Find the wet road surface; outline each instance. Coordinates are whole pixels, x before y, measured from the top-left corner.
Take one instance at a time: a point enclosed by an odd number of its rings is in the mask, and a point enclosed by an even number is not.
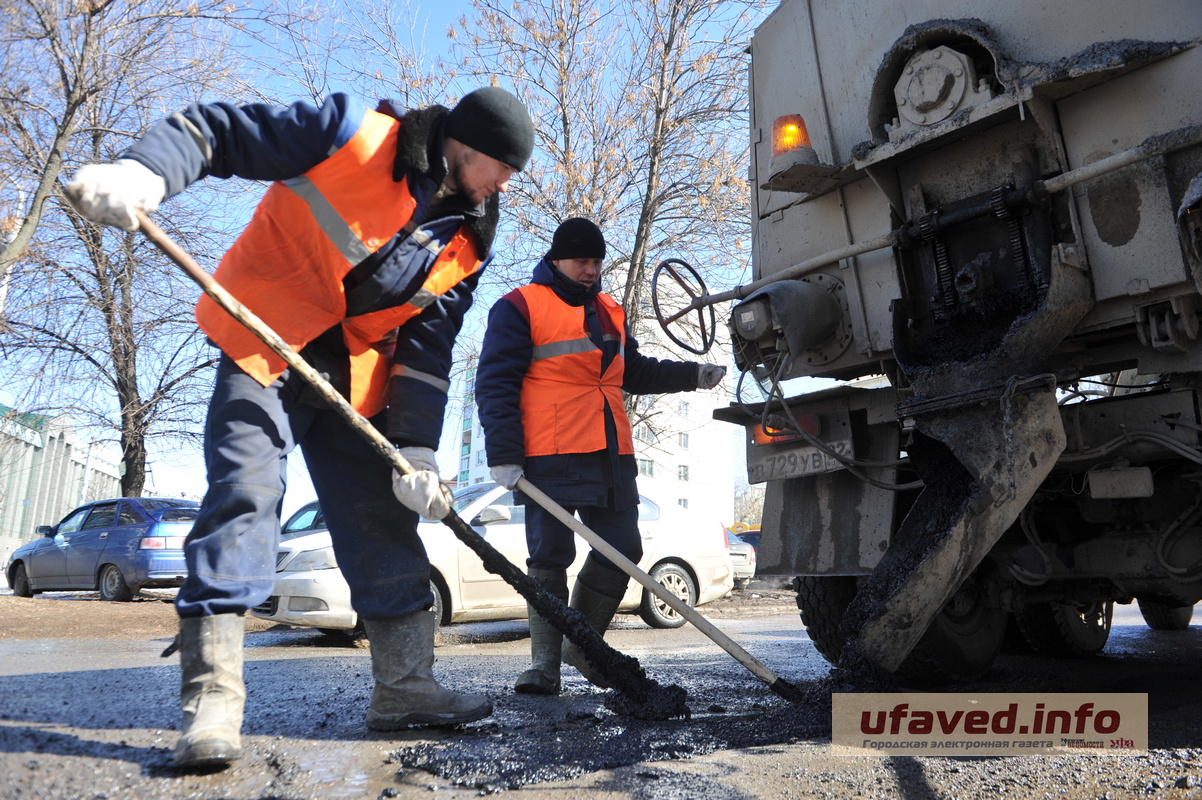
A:
[[[643,723],[616,716],[604,708],[605,695],[565,667],[565,693],[559,698],[516,695],[511,681],[526,665],[529,650],[524,621],[451,625],[437,650],[436,675],[451,688],[491,694],[497,707],[493,717],[455,730],[374,734],[362,726],[370,690],[369,652],[340,646],[313,630],[264,631],[247,633],[245,757],[228,771],[186,776],[169,767],[178,719],[178,659],[159,659],[167,639],[0,639],[0,798],[342,798],[459,797],[518,791],[527,798],[622,798],[957,797],[965,794],[1006,797],[1188,796],[1202,776],[1202,683],[1196,680],[1202,628],[1173,633],[1150,631],[1132,607],[1117,607],[1114,632],[1103,656],[1085,661],[1057,662],[1030,656],[1003,656],[986,682],[957,690],[1149,692],[1152,752],[1148,756],[977,758],[839,758],[829,752],[829,702],[791,707],[694,629],[651,630],[633,617],[620,617],[606,640],[638,658],[652,677],[686,687],[693,719]],[[756,657],[802,688],[819,686],[829,671],[806,637],[795,613],[717,622]]]

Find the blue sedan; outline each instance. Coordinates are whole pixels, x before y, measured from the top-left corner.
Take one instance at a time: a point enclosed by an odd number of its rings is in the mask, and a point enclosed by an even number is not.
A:
[[[92,502],[74,510],[55,526],[38,526],[39,538],[20,547],[12,555],[6,569],[8,583],[17,596],[28,597],[44,591],[98,589],[104,600],[127,601],[142,587],[172,587],[181,585],[186,574],[183,545],[201,506],[197,501],[169,498],[120,498]]]

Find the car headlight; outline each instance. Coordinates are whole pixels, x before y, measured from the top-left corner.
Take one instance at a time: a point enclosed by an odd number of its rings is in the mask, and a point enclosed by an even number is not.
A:
[[[302,571],[336,569],[338,565],[332,547],[329,546],[312,550],[302,551],[284,571]]]

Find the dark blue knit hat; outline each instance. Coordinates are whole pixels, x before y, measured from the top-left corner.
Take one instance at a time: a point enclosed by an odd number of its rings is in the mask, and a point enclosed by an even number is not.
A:
[[[517,97],[499,87],[483,87],[464,96],[446,118],[444,134],[519,171],[525,168],[533,151],[534,139],[533,123],[526,108]]]
[[[551,248],[546,257],[551,260],[578,258],[606,258],[606,243],[600,228],[590,220],[575,216],[562,222],[554,233]]]

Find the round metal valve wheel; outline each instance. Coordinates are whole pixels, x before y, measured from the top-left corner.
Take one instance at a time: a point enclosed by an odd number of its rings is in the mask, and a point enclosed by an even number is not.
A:
[[[679,259],[668,259],[661,262],[653,272],[651,298],[656,318],[661,328],[672,342],[691,353],[703,355],[712,348],[716,336],[715,313],[712,305],[707,304],[695,309],[687,310],[695,300],[708,298],[708,293],[703,280],[689,264]],[[662,276],[668,276],[661,289],[660,281]]]

